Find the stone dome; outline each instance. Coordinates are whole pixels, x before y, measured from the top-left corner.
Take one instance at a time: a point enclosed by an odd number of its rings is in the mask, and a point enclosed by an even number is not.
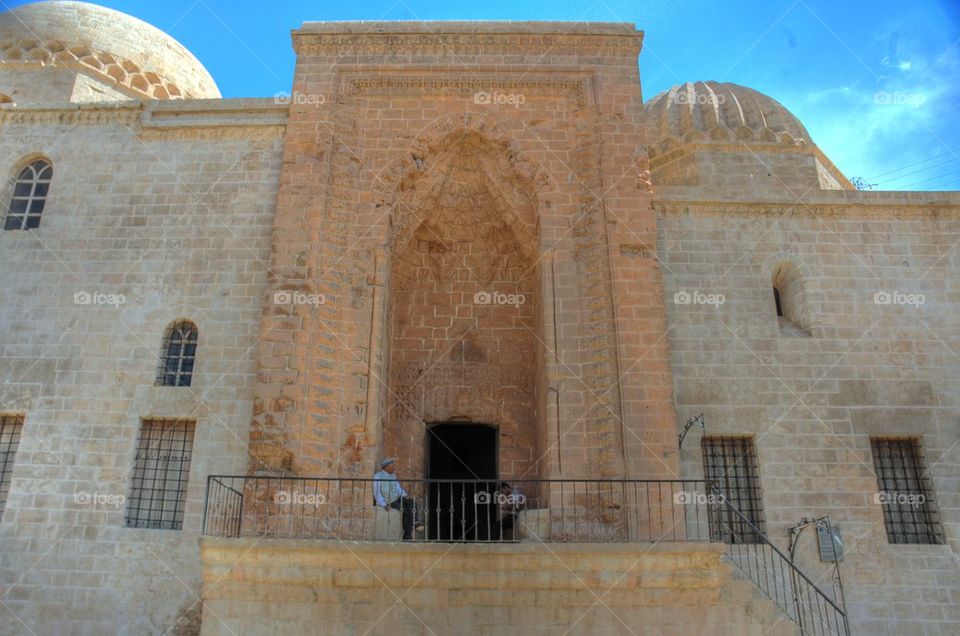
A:
[[[736,84],[707,81],[677,85],[649,100],[644,107],[644,121],[649,143],[658,143],[669,137],[683,141],[712,140],[764,141],[792,144],[812,143],[809,134],[801,122],[781,104],[772,98],[750,88]]]
[[[183,98],[220,98],[220,92],[208,71],[184,46],[162,31],[132,16],[107,8],[83,2],[54,0],[25,5],[0,15],[0,67],[21,69],[30,66],[41,68],[51,65],[67,67],[94,78],[125,96],[160,99]]]

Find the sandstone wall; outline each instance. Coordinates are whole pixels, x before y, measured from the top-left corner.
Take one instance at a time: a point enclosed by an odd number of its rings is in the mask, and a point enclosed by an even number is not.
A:
[[[457,197],[474,200],[475,186],[455,183],[438,200],[422,196],[445,163],[443,157],[467,136],[483,140],[488,164],[501,170],[491,193],[507,202],[492,217],[496,230],[515,237],[536,278],[523,287],[537,296],[532,324],[512,323],[536,340],[535,381],[516,398],[483,390],[459,400],[447,381],[426,390],[439,404],[415,404],[413,421],[421,426],[434,412],[499,426],[513,417],[527,420],[521,428],[536,431],[543,476],[663,475],[675,467],[673,420],[659,275],[652,251],[656,240],[647,182],[639,179],[642,105],[636,59],[641,36],[631,25],[501,24],[448,23],[441,34],[424,24],[386,24],[390,37],[379,34],[377,24],[307,24],[293,35],[298,60],[274,233],[271,290],[325,301],[288,308],[265,306],[254,421],[251,433],[251,469],[312,475],[371,475],[378,455],[400,449],[382,434],[402,404],[404,351],[391,351],[387,343],[405,335],[391,323],[398,280],[396,247],[406,244],[409,232],[461,209]],[[464,323],[474,318],[472,295],[484,286],[467,270],[456,316]],[[473,352],[508,369],[512,362],[479,337]],[[407,343],[414,351],[435,346],[422,331]],[[430,316],[441,291],[424,297]],[[525,472],[530,460],[503,468]],[[442,321],[453,308],[437,305]]]

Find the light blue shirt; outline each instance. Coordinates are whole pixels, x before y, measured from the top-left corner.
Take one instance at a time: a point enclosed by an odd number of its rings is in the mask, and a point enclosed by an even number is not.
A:
[[[389,473],[384,470],[379,470],[374,476],[374,494],[378,506],[384,507],[402,497],[407,497],[407,492],[400,485],[396,475]]]

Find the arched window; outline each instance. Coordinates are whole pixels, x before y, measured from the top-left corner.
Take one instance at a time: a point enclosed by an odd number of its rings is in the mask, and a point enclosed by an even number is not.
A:
[[[13,190],[4,227],[5,230],[20,230],[38,228],[40,223],[40,219],[46,200],[53,171],[52,166],[47,160],[37,159],[25,166],[19,173],[13,185]]]
[[[786,335],[809,335],[810,324],[809,313],[805,297],[805,287],[802,274],[797,266],[789,262],[781,262],[774,268],[772,278],[773,298],[781,334]]]
[[[197,325],[188,320],[178,320],[168,326],[164,335],[163,346],[156,384],[162,386],[190,386],[192,378],[196,354],[198,335]]]

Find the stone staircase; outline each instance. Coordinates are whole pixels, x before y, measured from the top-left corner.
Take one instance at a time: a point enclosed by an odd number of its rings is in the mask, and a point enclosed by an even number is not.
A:
[[[734,579],[732,566],[722,560],[725,545],[696,543],[624,544],[461,544],[317,541],[266,539],[228,539],[205,537],[200,541],[203,570],[203,635],[319,634],[400,636],[426,634],[463,636],[564,634],[753,635],[799,635],[798,628],[748,581]]]

